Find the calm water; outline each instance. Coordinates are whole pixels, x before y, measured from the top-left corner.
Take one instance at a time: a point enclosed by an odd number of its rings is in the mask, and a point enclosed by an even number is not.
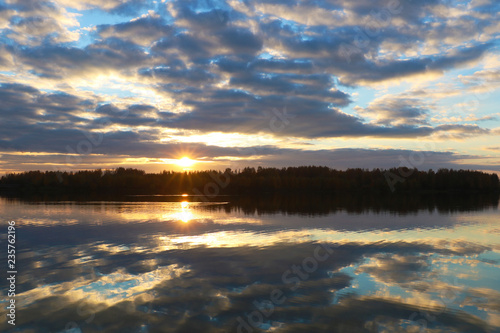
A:
[[[130,197],[113,200],[73,201],[67,198],[55,201],[24,200],[0,198],[0,215],[3,219],[2,244],[6,244],[6,221],[15,220],[17,224],[17,295],[16,332],[361,332],[500,332],[500,216],[497,197],[482,198],[475,195],[464,199],[424,196],[420,198],[278,197],[218,197],[216,202],[200,202],[198,197]],[[2,279],[2,319],[0,331],[15,331],[5,323],[6,281]],[[6,262],[6,251],[1,251],[1,261]]]

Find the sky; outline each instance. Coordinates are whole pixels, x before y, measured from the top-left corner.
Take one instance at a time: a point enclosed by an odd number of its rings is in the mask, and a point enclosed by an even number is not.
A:
[[[500,172],[500,2],[493,0],[454,1],[448,0],[162,0],[54,1],[4,0],[0,2],[0,174],[30,170],[71,171],[102,168],[131,167],[153,172],[164,170],[196,170],[272,166],[324,165],[334,168],[386,168],[404,166],[422,169],[459,168]]]

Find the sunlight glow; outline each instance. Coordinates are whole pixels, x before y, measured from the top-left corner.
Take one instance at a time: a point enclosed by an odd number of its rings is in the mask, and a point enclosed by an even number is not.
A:
[[[188,157],[185,156],[175,162],[180,166],[183,167],[190,167],[195,164],[195,161],[191,159]]]
[[[181,204],[181,211],[178,215],[179,220],[183,221],[181,222],[187,223],[191,220],[193,219],[193,214],[190,209],[189,206],[189,202],[187,201],[182,201]]]

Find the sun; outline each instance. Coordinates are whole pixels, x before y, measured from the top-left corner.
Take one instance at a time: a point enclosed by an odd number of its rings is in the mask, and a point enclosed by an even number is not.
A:
[[[176,164],[182,167],[186,167],[184,168],[190,167],[195,164],[195,161],[191,159],[188,157],[185,156],[177,160]]]

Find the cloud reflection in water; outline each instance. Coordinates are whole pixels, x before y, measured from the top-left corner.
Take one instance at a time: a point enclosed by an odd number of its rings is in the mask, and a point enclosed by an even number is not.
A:
[[[40,214],[50,216],[53,208],[56,227],[46,223],[27,223],[18,231],[24,245],[18,259],[21,265],[18,286],[18,328],[43,332],[63,332],[69,323],[76,323],[82,332],[237,332],[239,318],[246,318],[278,288],[286,299],[253,331],[301,332],[419,332],[423,321],[430,332],[497,332],[500,327],[500,291],[498,285],[500,253],[494,231],[499,229],[496,210],[434,215],[430,211],[404,217],[382,214],[351,215],[340,212],[321,217],[294,217],[283,215],[239,215],[233,212],[206,210],[201,203],[176,203],[151,204],[149,213],[145,214],[148,203],[136,204],[38,205],[21,204],[15,209],[27,209],[23,221]],[[295,283],[283,280],[283,273],[313,254],[318,244],[331,245],[332,253],[294,289]],[[385,223],[387,228],[360,230],[344,227],[365,219]],[[419,220],[430,219],[442,220],[443,227],[418,227]],[[170,211],[157,211],[160,205],[171,207]],[[92,223],[88,216],[102,220],[101,224]],[[66,219],[79,221],[65,224]],[[4,332],[8,326],[0,326]]]

